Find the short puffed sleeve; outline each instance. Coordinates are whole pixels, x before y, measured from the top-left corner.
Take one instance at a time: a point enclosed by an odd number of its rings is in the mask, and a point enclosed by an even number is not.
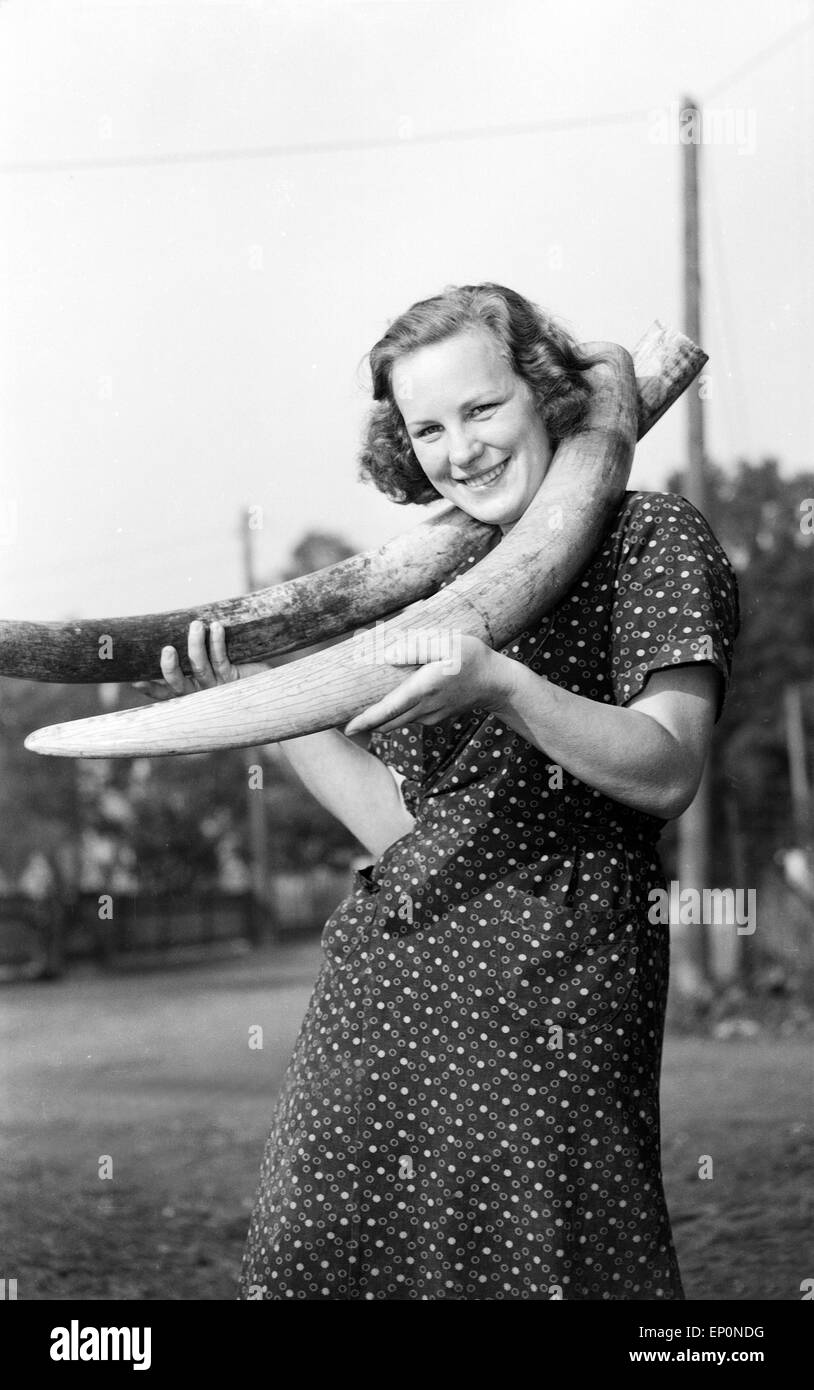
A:
[[[368,750],[387,766],[395,780],[406,809],[415,816],[421,788],[420,733],[415,726],[406,726],[402,729],[384,733],[375,729],[370,734]]]
[[[626,515],[618,557],[612,618],[612,679],[615,702],[623,706],[641,692],[650,673],[673,666],[708,662],[721,673],[715,722],[719,720],[731,679],[734,645],[740,625],[738,586],[733,567],[703,515],[686,499],[675,493],[634,494]]]

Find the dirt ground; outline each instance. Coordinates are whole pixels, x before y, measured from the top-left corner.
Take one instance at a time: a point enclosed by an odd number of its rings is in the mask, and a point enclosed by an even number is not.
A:
[[[5,985],[0,996],[2,1027],[2,1276],[17,1279],[18,1299],[232,1300],[268,1119],[318,965],[319,943],[313,939],[234,959],[169,970],[107,975],[76,971],[58,983]],[[811,1245],[812,1051],[810,1039],[760,1034],[751,1038],[670,1037],[665,1050],[662,1109],[665,1181],[688,1299],[698,1300],[797,1300],[803,1279],[814,1277]],[[249,1047],[250,1028],[263,1027],[263,1049]],[[698,1177],[703,1155],[712,1159],[712,1178]],[[105,1156],[112,1161],[112,1178],[104,1178]]]

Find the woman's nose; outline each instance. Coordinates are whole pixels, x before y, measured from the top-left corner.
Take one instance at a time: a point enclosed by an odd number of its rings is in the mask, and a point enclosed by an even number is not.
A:
[[[482,451],[482,446],[479,441],[464,429],[459,429],[448,433],[448,459],[451,467],[466,467],[478,459]]]

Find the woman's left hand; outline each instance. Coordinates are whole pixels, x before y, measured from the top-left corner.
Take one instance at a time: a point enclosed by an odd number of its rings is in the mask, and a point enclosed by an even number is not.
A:
[[[406,680],[383,698],[357,715],[345,726],[344,733],[348,735],[374,729],[387,732],[411,722],[433,725],[454,714],[479,706],[489,708],[506,700],[511,687],[511,661],[474,636],[433,629],[413,629],[407,634],[388,639],[382,655],[387,665],[417,668]]]

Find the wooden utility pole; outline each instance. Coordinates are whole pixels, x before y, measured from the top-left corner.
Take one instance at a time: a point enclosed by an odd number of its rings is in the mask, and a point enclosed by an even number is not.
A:
[[[702,110],[694,99],[685,96],[681,104],[679,134],[682,161],[684,330],[695,343],[702,343],[700,226],[699,207],[699,154],[702,129]],[[710,887],[710,775],[708,765],[694,801],[678,821],[678,874],[680,889]],[[675,976],[678,988],[685,995],[702,999],[709,994],[707,930],[705,926],[674,924]],[[708,503],[706,486],[703,399],[699,383],[695,382],[687,392],[687,461],[685,495],[706,517]]]
[[[808,774],[806,742],[803,715],[802,688],[801,684],[789,684],[784,689],[784,718],[796,846],[809,855],[811,847],[811,792]]]
[[[687,138],[682,145],[684,331],[699,345],[702,335],[701,295],[701,249],[699,199],[699,145],[702,117],[701,109],[692,98],[685,97],[682,103],[680,128]],[[707,502],[703,400],[697,382],[687,392],[688,411],[687,420],[687,481],[685,492],[689,500],[705,514]]]
[[[251,879],[255,921],[259,919],[269,905],[268,854],[265,795],[263,785],[256,786],[257,777],[248,775],[249,767],[259,767],[263,777],[265,772],[261,748],[246,748],[247,790],[247,814]],[[252,593],[257,587],[253,547],[253,531],[250,526],[250,510],[244,507],[240,519],[240,534],[242,547],[244,588],[246,593]]]

